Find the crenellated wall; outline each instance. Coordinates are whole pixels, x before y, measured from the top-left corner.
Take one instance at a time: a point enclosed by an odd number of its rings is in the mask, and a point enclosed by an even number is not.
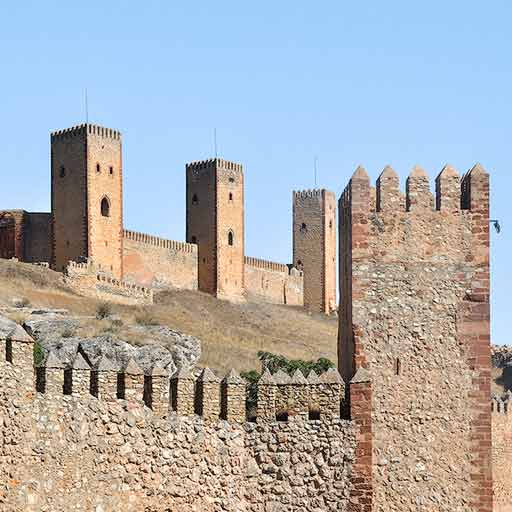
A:
[[[291,266],[251,257],[245,257],[245,290],[248,297],[258,298],[270,303],[303,306],[303,294],[304,278],[302,272]]]
[[[157,288],[169,286],[175,288],[198,290],[198,262],[197,245],[171,240],[133,231],[124,230],[123,255],[124,281],[130,282],[149,287]]]
[[[335,370],[317,378],[313,373],[307,379],[298,372],[291,378],[267,374],[258,405],[266,414],[254,423],[245,422],[245,383],[233,370],[221,381],[207,368],[196,378],[184,368],[170,378],[164,368],[155,368],[146,376],[132,359],[124,368],[116,368],[103,357],[91,368],[79,350],[72,365],[68,367],[51,353],[33,375],[31,338],[13,322],[0,323],[0,434],[0,509],[6,512],[50,510],[54,512],[73,510],[113,510],[166,512],[180,510],[187,512],[258,512],[270,510],[315,512],[319,510],[352,511],[349,502],[354,487],[352,469],[359,434],[356,424],[339,417],[344,384]]]
[[[459,511],[490,512],[492,507],[490,381],[489,284],[489,176],[481,166],[477,165],[462,177],[449,165],[437,176],[435,199],[430,190],[429,177],[417,166],[408,177],[405,194],[401,193],[398,175],[389,167],[384,168],[373,190],[364,168],[357,169],[339,201],[340,229],[340,285],[341,309],[339,335],[339,366],[346,382],[361,368],[371,373],[374,393],[370,405],[372,434],[369,440],[367,470],[373,478],[375,511]]]
[[[492,404],[492,430],[493,452],[493,475],[494,505],[493,512],[512,512],[512,476],[510,470],[512,463],[512,394],[509,390],[505,396],[501,397],[493,397]]]
[[[70,261],[65,271],[65,280],[75,291],[81,295],[124,304],[153,304],[153,290],[149,288],[114,278],[107,272],[90,260],[83,263],[77,263]]]

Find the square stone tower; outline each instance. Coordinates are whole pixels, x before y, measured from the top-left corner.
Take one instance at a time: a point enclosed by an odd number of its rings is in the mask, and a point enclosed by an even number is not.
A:
[[[327,190],[315,190],[293,191],[293,265],[304,272],[304,305],[307,309],[328,314],[336,308],[336,201],[334,193]]]
[[[187,242],[198,244],[198,288],[217,297],[236,301],[243,299],[244,289],[244,179],[242,165],[216,158],[192,163],[186,165],[186,202],[187,208],[186,232]]]
[[[101,270],[121,279],[123,272],[122,264],[123,222],[122,189],[122,152],[121,135],[118,131],[90,124],[86,124],[55,132],[51,136],[51,182],[52,204],[52,267],[60,272],[65,269],[69,261],[80,261],[89,257]]]
[[[452,167],[446,166],[437,178],[435,199],[430,191],[429,178],[421,168],[415,167],[407,179],[405,195],[400,191],[398,174],[386,166],[373,189],[364,168],[357,169],[339,201],[340,259],[339,367],[346,382],[362,369],[371,375],[373,398],[362,403],[361,396],[350,396],[353,408],[365,407],[371,420],[372,440],[364,447],[369,474],[373,476],[375,510],[492,512],[490,383],[489,268],[489,175],[477,164],[461,178]]]

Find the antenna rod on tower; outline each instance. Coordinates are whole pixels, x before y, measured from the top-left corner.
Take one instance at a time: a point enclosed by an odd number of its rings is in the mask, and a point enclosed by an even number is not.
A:
[[[213,132],[214,138],[214,150],[215,158],[217,158],[217,131],[215,127],[214,130],[214,134]]]
[[[86,124],[88,124],[89,117],[88,106],[88,92],[86,87],[85,90],[85,108],[86,120]]]

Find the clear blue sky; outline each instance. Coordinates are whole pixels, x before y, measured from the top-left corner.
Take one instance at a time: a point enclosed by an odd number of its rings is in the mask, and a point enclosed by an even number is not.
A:
[[[391,164],[403,178],[414,164],[419,163],[434,177],[447,161],[463,172],[479,160],[492,174],[492,216],[501,219],[502,235],[493,235],[493,342],[512,343],[509,333],[512,235],[512,216],[510,207],[512,52],[511,34],[512,4],[508,1],[353,2],[337,1],[185,1],[108,1],[67,2],[47,1],[2,2],[0,8],[0,141],[0,208],[19,207],[34,211],[49,211],[49,131],[84,122],[83,88],[89,89],[89,121],[120,129],[124,136],[125,227],[177,239],[184,239],[184,163],[213,156],[213,127],[217,129],[219,156],[244,163],[246,176],[246,242],[247,254],[287,262],[291,257],[291,189],[314,187],[313,160],[318,156],[319,184],[340,193],[357,164],[363,164],[374,179],[386,164]]]

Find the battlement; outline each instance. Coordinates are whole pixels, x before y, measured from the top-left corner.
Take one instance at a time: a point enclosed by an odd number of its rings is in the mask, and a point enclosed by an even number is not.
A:
[[[124,230],[123,235],[125,239],[166,249],[187,253],[197,253],[197,245],[195,244],[172,240],[162,238],[157,236],[149,235],[144,233],[128,230]]]
[[[305,190],[297,191],[293,190],[293,195],[294,199],[318,198],[322,197],[326,194],[330,194],[335,195],[331,192],[325,189],[307,189]]]
[[[370,183],[368,175],[363,167],[358,167],[340,199],[340,206],[348,206],[353,198],[353,184],[357,182],[360,192],[369,191],[363,195],[358,193],[357,203],[362,207],[364,203],[371,204],[371,209],[377,212],[410,212],[420,210],[433,210],[450,212],[454,213],[463,210],[477,210],[488,209],[489,200],[488,189],[488,174],[478,162],[462,176],[450,165],[445,165],[435,180],[435,196],[430,190],[430,180],[425,171],[419,166],[414,167],[406,180],[405,195],[400,191],[400,180],[398,175],[390,166],[386,166],[376,181],[375,189],[370,189]]]
[[[247,265],[265,270],[284,273],[289,274],[291,269],[285,264],[270,261],[258,258],[245,256],[244,259],[244,263]]]
[[[121,132],[116,130],[93,124],[81,124],[65,129],[55,131],[51,133],[51,141],[71,138],[80,135],[88,134],[95,135],[116,140],[121,140]]]
[[[491,409],[493,414],[512,415],[512,392],[508,391],[505,395],[502,396],[494,395],[491,400]]]
[[[224,170],[234,171],[239,173],[243,173],[243,168],[242,164],[240,164],[226,160],[218,158],[214,158],[210,159],[191,162],[186,164],[186,171],[199,171],[207,169],[212,169],[216,167],[217,169]]]

